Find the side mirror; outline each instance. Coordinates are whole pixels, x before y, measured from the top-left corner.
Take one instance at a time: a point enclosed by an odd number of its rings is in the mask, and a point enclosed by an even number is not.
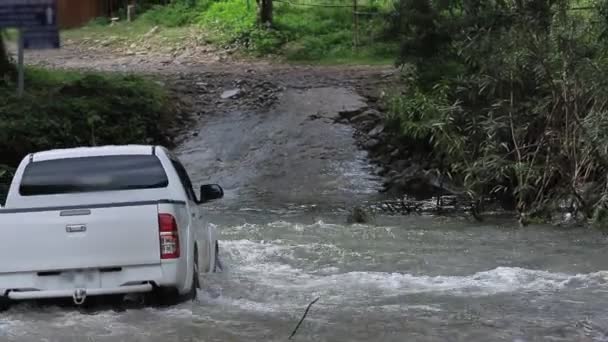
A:
[[[205,185],[202,185],[200,189],[200,198],[198,202],[200,204],[206,203],[215,200],[223,198],[224,194],[222,187],[216,184],[209,184]]]

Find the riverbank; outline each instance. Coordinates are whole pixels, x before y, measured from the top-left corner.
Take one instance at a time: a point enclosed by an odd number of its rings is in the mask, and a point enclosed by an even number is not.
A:
[[[25,81],[26,85],[23,97],[19,98],[15,92],[16,85],[10,81],[0,84],[0,175],[0,203],[3,198],[14,169],[25,155],[31,152],[59,148],[113,144],[159,144],[167,146],[173,146],[178,133],[190,119],[188,106],[183,96],[165,87],[163,83],[150,77],[93,72],[81,72],[62,70],[51,70],[33,67],[26,70]]]

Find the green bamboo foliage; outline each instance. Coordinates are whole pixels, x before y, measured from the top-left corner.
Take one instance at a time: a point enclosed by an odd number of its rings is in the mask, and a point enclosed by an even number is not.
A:
[[[573,10],[570,1],[473,1],[451,2],[447,5],[423,0],[401,0],[409,8],[416,7],[413,3],[426,3],[424,20],[414,21],[410,14],[402,16],[405,38],[401,62],[413,65],[417,75],[406,96],[392,99],[390,108],[392,127],[396,127],[402,135],[432,146],[434,157],[448,159],[450,167],[446,171],[463,187],[474,201],[498,199],[509,201],[516,207],[524,222],[534,218],[545,218],[566,204],[583,218],[599,217],[597,210],[608,196],[593,196],[585,189],[607,189],[608,152],[607,76],[606,31],[608,20],[605,1],[588,10]],[[435,41],[428,56],[414,56],[409,52],[419,38],[450,31],[447,39]]]

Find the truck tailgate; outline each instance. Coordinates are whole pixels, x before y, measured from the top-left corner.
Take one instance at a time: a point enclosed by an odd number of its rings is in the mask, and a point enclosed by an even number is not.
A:
[[[3,243],[0,249],[0,273],[73,269],[160,264],[160,252],[158,226],[158,204],[147,204],[145,205],[84,208],[75,210],[39,211],[12,213],[5,213],[1,215]]]

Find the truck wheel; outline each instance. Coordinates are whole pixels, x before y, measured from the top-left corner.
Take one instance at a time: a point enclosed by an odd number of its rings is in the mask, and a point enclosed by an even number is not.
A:
[[[189,291],[188,298],[189,299],[193,301],[196,299],[197,295],[197,290],[201,288],[200,283],[199,265],[198,250],[197,246],[195,246],[194,253],[193,272],[193,276],[192,281],[191,290]]]
[[[0,312],[3,312],[9,309],[10,309],[11,304],[11,300],[6,297],[2,296],[0,296]]]

